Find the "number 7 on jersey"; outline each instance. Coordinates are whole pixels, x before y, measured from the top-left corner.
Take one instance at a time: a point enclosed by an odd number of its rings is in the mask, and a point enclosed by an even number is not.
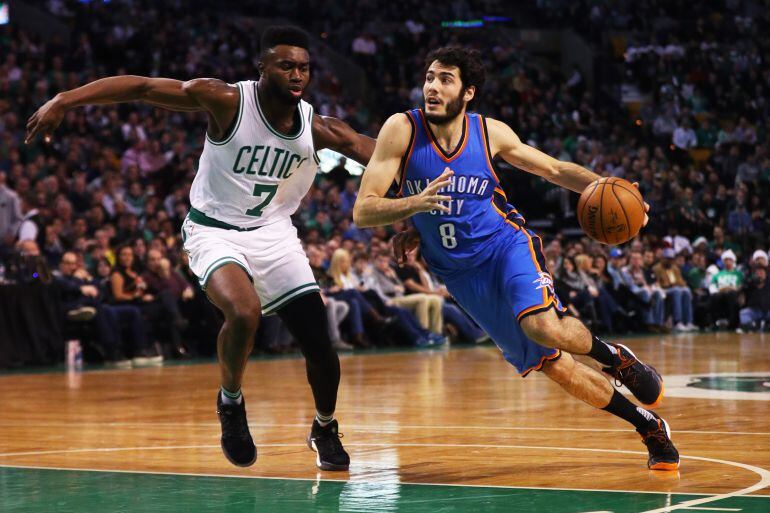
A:
[[[266,198],[261,203],[245,212],[248,215],[259,217],[261,216],[264,210],[273,198],[277,191],[278,185],[270,185],[254,183],[253,196],[260,196],[267,193]]]

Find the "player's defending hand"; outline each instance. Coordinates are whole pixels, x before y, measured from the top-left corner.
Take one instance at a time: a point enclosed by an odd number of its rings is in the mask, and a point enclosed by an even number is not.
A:
[[[440,195],[439,191],[450,184],[450,179],[455,173],[447,166],[442,174],[432,181],[429,184],[423,191],[413,197],[413,213],[426,212],[437,210],[448,213],[451,209],[442,203],[451,200],[451,196]]]
[[[644,202],[645,215],[644,220],[642,226],[643,227],[647,225],[649,220],[648,214],[650,207],[648,203]],[[639,187],[639,183],[635,181],[632,185],[636,187],[638,189]]]
[[[415,228],[411,227],[408,229],[398,233],[392,238],[394,256],[398,265],[403,267],[407,262],[407,254],[412,252],[419,246],[420,240],[419,232]]]
[[[34,113],[29,119],[26,126],[27,132],[25,139],[25,144],[29,143],[40,133],[42,133],[46,142],[50,140],[51,133],[57,128],[62,121],[65,114],[66,110],[55,97],[47,102]]]

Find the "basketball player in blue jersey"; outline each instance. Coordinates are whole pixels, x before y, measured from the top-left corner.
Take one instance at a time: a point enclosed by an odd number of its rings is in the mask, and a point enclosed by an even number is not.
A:
[[[504,123],[466,111],[480,93],[485,76],[478,51],[449,47],[435,50],[427,57],[424,87],[424,107],[391,116],[382,127],[365,173],[353,214],[357,227],[383,226],[411,216],[415,229],[397,235],[393,244],[399,261],[418,246],[431,270],[443,279],[453,297],[495,341],[506,359],[524,376],[534,370],[542,372],[575,397],[634,424],[649,452],[648,468],[658,470],[677,470],[680,455],[672,443],[667,423],[651,410],[638,407],[619,393],[601,373],[576,361],[571,354],[588,355],[604,365],[604,371],[626,386],[648,409],[659,405],[663,394],[663,382],[657,371],[638,360],[626,346],[606,343],[595,336],[576,318],[565,315],[566,309],[554,292],[553,280],[545,264],[541,239],[526,227],[522,215],[509,204],[502,189],[493,163],[496,156],[515,166],[578,193],[600,176],[576,164],[559,161],[521,142],[515,133]],[[399,183],[400,198],[384,198],[394,179]]]

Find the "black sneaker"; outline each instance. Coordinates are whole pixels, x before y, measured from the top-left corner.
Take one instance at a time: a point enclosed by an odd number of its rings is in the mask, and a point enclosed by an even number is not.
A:
[[[222,427],[221,446],[227,460],[236,466],[245,467],[251,466],[257,460],[257,451],[249,430],[246,417],[245,402],[243,396],[240,404],[222,404],[221,391],[217,395],[217,413]]]
[[[345,471],[349,469],[350,460],[349,456],[344,449],[340,441],[342,435],[338,433],[338,424],[336,420],[332,420],[327,426],[321,427],[316,418],[313,423],[310,434],[307,440],[308,447],[315,451],[317,455],[316,465],[322,470]]]
[[[654,422],[651,422],[651,428],[645,433],[637,430],[642,437],[643,443],[647,446],[649,457],[647,465],[650,470],[677,470],[679,467],[679,454],[671,440],[671,433],[668,424],[654,412],[650,412],[655,417]]]
[[[618,352],[620,362],[617,366],[603,368],[603,371],[613,376],[619,386],[624,384],[642,404],[649,408],[653,408],[659,406],[663,398],[664,388],[661,376],[654,368],[639,361],[631,350],[622,344],[611,344]]]

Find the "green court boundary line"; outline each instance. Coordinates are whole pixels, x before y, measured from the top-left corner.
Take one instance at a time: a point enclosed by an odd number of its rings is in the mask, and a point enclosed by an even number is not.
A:
[[[743,469],[752,472],[760,477],[759,481],[750,486],[724,493],[711,495],[705,494],[697,494],[700,498],[688,500],[679,504],[658,509],[648,510],[642,513],[659,513],[668,512],[680,509],[689,509],[693,506],[724,500],[733,497],[741,497],[766,488],[770,485],[770,471],[764,468],[740,462],[700,456],[682,455],[682,459],[705,461]],[[347,446],[352,447],[428,447],[447,446],[471,448],[516,449],[551,450],[574,452],[585,452],[645,455],[643,452],[614,449],[575,447],[503,445],[495,444],[436,444],[414,443],[355,443]],[[214,448],[218,446],[206,445],[199,445],[195,446],[186,445],[182,446],[157,446],[135,447],[95,448],[68,449],[49,451],[29,451],[0,454],[0,457],[26,456],[96,452],[116,452],[144,450],[170,450],[196,448]],[[260,444],[264,447],[304,447],[306,444],[288,443]],[[421,483],[427,485],[443,485],[436,483]],[[451,485],[455,486],[467,486],[465,485]]]

